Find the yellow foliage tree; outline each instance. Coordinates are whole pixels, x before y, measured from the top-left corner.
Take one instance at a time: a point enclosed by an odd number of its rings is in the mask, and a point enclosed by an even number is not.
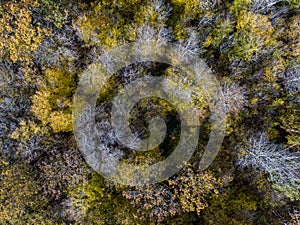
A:
[[[34,113],[37,118],[41,121],[43,125],[48,125],[52,128],[54,132],[67,132],[72,131],[72,105],[71,98],[75,90],[76,86],[73,74],[70,73],[62,69],[50,69],[46,71],[43,83],[42,81],[39,89],[35,94],[32,99],[33,102],[31,111]]]
[[[33,25],[32,9],[38,7],[38,1],[26,0],[22,0],[18,1],[15,0],[2,4],[0,2],[0,55],[2,59],[6,54],[9,54],[9,57],[13,62],[22,61],[29,63],[32,58],[31,54],[38,46],[42,41],[44,37],[48,32],[46,28],[42,28],[38,25]]]
[[[177,174],[174,179],[170,178],[167,180],[167,184],[162,183],[135,188],[137,190],[124,190],[123,195],[135,206],[139,206],[139,213],[147,217],[146,213],[151,221],[161,222],[169,217],[173,217],[177,214],[194,212],[199,215],[208,205],[205,198],[208,193],[212,193],[218,194],[217,187],[222,185],[222,182],[215,177],[209,172],[202,173],[196,172],[191,168],[189,167]]]
[[[236,42],[233,51],[233,55],[244,60],[249,61],[257,58],[265,53],[268,53],[271,48],[276,46],[276,37],[274,34],[274,28],[269,20],[268,16],[256,14],[250,11],[242,10],[238,13],[237,23],[236,27],[237,31],[234,36]]]
[[[75,23],[75,27],[79,34],[81,38],[86,44],[100,46],[105,48],[109,48],[116,47],[119,43],[124,41],[124,38],[131,22],[130,18],[133,18],[133,12],[135,12],[139,4],[140,0],[127,0],[125,1],[102,1],[97,4],[92,3],[91,5],[93,8],[90,13],[79,18]]]

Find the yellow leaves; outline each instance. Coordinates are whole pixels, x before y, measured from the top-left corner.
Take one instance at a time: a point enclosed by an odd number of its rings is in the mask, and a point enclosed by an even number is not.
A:
[[[195,212],[199,215],[209,204],[204,200],[208,193],[213,192],[218,193],[214,190],[224,181],[218,181],[211,172],[202,173],[195,171],[191,166],[187,164],[187,167],[179,172],[176,176],[167,180],[163,183],[141,187],[137,187],[132,190],[124,190],[122,193],[124,197],[130,201],[132,205],[141,208],[141,214],[146,217],[150,216],[150,220],[160,222],[167,218],[169,218],[178,214],[186,212]],[[162,210],[157,211],[157,207]]]
[[[275,81],[278,77],[280,74],[284,73],[285,69],[284,60],[281,58],[273,60],[272,60],[269,65],[265,68],[264,76],[263,78],[267,81],[271,83],[271,82],[275,82]]]
[[[171,68],[167,68],[164,73],[169,78],[177,85],[174,89],[175,91],[176,89],[175,88],[179,88],[185,91],[190,91],[197,94],[193,95],[193,100],[197,106],[197,107],[199,109],[199,113],[201,110],[201,114],[204,112],[208,105],[208,103],[202,90],[200,86],[194,85],[194,84],[192,80],[194,78],[188,78],[185,73],[178,69]],[[179,106],[181,107],[185,107],[185,103],[180,103]]]
[[[233,31],[234,27],[233,22],[228,19],[223,20],[222,18],[222,21],[218,21],[217,27],[212,30],[212,31],[203,43],[203,47],[207,47],[211,45],[214,47],[219,46],[224,39],[229,36],[229,34]]]
[[[207,202],[203,198],[207,192],[214,190],[218,183],[216,179],[212,174],[207,172],[205,173],[195,173],[191,168],[187,168],[181,176],[180,176],[174,181],[169,180],[169,184],[174,188],[179,190],[179,194],[180,204],[184,212],[195,212],[199,215],[202,210],[208,206]]]
[[[111,48],[117,46],[118,42],[123,36],[123,30],[125,25],[124,23],[125,18],[121,16],[115,14],[119,14],[119,12],[110,12],[113,10],[103,7],[100,2],[90,13],[89,15],[85,15],[81,17],[75,22],[74,27],[78,32],[82,40],[87,44],[99,45],[103,47]],[[112,14],[115,16],[120,17],[116,20],[108,14]]]
[[[291,23],[290,21],[288,28],[289,29],[288,33],[290,38],[296,40],[294,39],[300,38],[300,16],[295,16],[291,19]]]
[[[44,78],[44,82],[40,84],[40,88],[32,98],[32,106],[31,110],[37,118],[41,121],[43,125],[48,125],[52,128],[54,132],[68,132],[72,130],[72,113],[71,115],[72,107],[71,98],[76,87],[76,85],[73,74],[71,74],[63,70],[57,69],[49,69],[46,73]]]
[[[31,110],[35,115],[43,124],[44,125],[46,125],[47,118],[49,117],[51,106],[49,101],[51,93],[46,91],[37,91],[37,92],[33,97],[32,102],[32,106]]]
[[[300,16],[298,15],[293,17],[292,17],[289,23],[288,24],[287,30],[287,34],[286,38],[288,39],[290,47],[289,49],[290,49],[289,55],[293,57],[299,57],[300,55]]]
[[[146,25],[156,28],[157,27],[163,26],[167,25],[165,24],[168,19],[169,12],[170,8],[163,2],[159,3],[158,1],[153,3],[152,1],[147,1],[147,3],[141,5],[140,9],[135,13],[135,15],[134,19],[137,26],[140,27]]]
[[[251,98],[250,101],[251,105],[255,105],[258,101],[258,98]]]
[[[277,42],[274,33],[274,29],[268,17],[264,15],[254,14],[253,12],[242,10],[238,13],[237,26],[236,24],[237,31],[235,34],[235,38],[237,43],[234,47],[234,54],[239,57],[245,60],[249,60],[267,52],[267,48],[268,49],[276,46]]]
[[[213,43],[213,39],[212,36],[208,36],[205,41],[204,43],[203,41],[203,45],[204,47],[208,47]]]
[[[273,105],[276,107],[277,106],[282,106],[286,103],[285,102],[283,99],[279,98],[275,100],[274,101],[272,104]]]
[[[244,9],[248,8],[249,4],[250,4],[251,0],[234,0],[234,2],[232,6],[230,7],[231,11],[234,11],[232,12],[236,15],[234,16],[238,16],[240,11],[242,10],[240,9]]]
[[[70,113],[56,112],[52,112],[49,119],[50,126],[53,130],[54,132],[58,132],[62,131],[64,132],[68,132],[72,131],[73,127],[72,126],[72,114]]]
[[[273,33],[274,31],[274,29],[271,24],[267,16],[256,14],[255,14],[252,12],[244,10],[241,10],[239,14],[236,28],[240,30],[245,30],[253,32],[258,34],[269,33]]]
[[[44,199],[37,194],[40,189],[39,183],[35,181],[31,171],[27,165],[20,163],[16,163],[8,167],[1,171],[1,175],[0,190],[0,222],[4,222],[10,224],[32,224],[33,221],[29,223],[25,222],[26,218],[25,216],[28,208],[34,209],[36,207],[38,208],[42,206]]]
[[[204,11],[202,6],[201,8],[201,1],[195,0],[185,1],[187,0],[171,0],[171,4],[176,14],[180,15],[180,18],[182,22],[184,21],[191,20],[191,19],[199,17],[199,14],[203,14],[205,10]],[[209,11],[206,11],[206,13],[209,13]]]
[[[182,5],[186,3],[186,1],[184,0],[172,0],[172,3]]]
[[[2,160],[0,161],[2,165],[7,166],[9,165],[9,162]]]
[[[74,75],[64,70],[60,69],[50,69],[46,71],[45,78],[45,86],[40,87],[45,88],[54,94],[58,94],[60,95],[56,97],[70,96],[75,89],[76,85],[74,78]]]
[[[10,55],[10,59],[14,62],[19,60],[25,62],[29,62],[31,59],[30,53],[36,49],[38,45],[43,39],[44,36],[48,33],[46,29],[37,29],[32,23],[32,7],[36,7],[38,5],[37,1],[22,0],[20,1],[11,1],[5,4],[4,5],[6,12],[2,7],[0,13],[3,13],[4,17],[0,18],[0,24],[3,30],[0,34],[1,50],[3,52],[8,52]]]
[[[31,121],[27,121],[21,120],[20,123],[20,127],[15,130],[11,135],[11,138],[21,141],[26,141],[30,139],[30,135],[34,134],[35,135],[37,134],[42,135],[46,134],[48,132],[47,128],[41,126]]]

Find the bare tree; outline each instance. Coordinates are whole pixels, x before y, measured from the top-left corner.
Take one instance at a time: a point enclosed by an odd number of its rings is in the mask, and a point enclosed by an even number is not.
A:
[[[75,35],[75,31],[71,27],[67,26],[63,28],[55,30],[53,34],[43,41],[41,45],[37,48],[33,54],[35,61],[45,67],[63,67],[69,66],[70,70],[74,69],[74,62],[79,58],[79,54],[76,45],[78,41],[78,37]]]
[[[244,60],[238,59],[239,58],[234,58],[229,64],[229,68],[231,71],[231,72],[230,76],[233,77],[239,77],[248,72],[248,68]],[[231,43],[231,47],[233,44],[235,43]],[[231,41],[233,42],[236,40]],[[233,37],[232,39],[234,39]]]
[[[201,0],[200,2],[199,0],[198,6],[200,9],[205,10],[212,10],[217,6],[218,2],[221,2],[218,0]]]
[[[285,79],[284,83],[286,90],[290,93],[295,93],[300,91],[300,65],[299,65],[294,68],[290,69],[288,69],[285,73]]]
[[[0,60],[0,152],[5,152],[11,154],[15,153],[17,143],[10,138],[11,133],[15,130],[17,126],[20,121],[26,114],[30,109],[30,100],[28,96],[29,95],[28,86],[23,74],[18,72],[18,70],[13,63],[8,61],[4,61]]]
[[[178,43],[178,45],[180,50],[179,55],[180,53],[180,57],[184,58],[190,56],[196,56],[201,52],[202,48],[202,47],[200,44],[199,36],[195,29],[189,28],[188,30],[187,28],[188,37],[185,39],[180,39]]]
[[[296,191],[292,193],[299,193],[300,176],[300,159],[299,152],[291,152],[279,145],[272,142],[268,140],[266,132],[262,132],[251,136],[247,143],[246,143],[240,147],[241,152],[238,156],[238,159],[236,163],[241,169],[249,167],[256,170],[258,172],[260,171],[266,173],[269,177],[270,181],[274,184],[273,186],[284,192],[285,190],[289,193],[284,194],[290,195],[292,191]]]
[[[236,83],[232,82],[224,82],[222,85],[222,90],[224,95],[225,105],[225,112],[227,113],[232,112],[230,113],[236,112],[241,109],[246,105],[247,101],[246,93],[245,88],[240,86]]]
[[[158,21],[162,23],[165,23],[168,19],[172,10],[172,7],[171,7],[163,1],[159,0],[150,0],[148,6],[147,4],[145,15],[150,17],[154,15],[155,15]]]
[[[143,42],[143,43],[147,43],[150,41],[155,41],[158,43],[164,43],[168,41],[172,40],[172,36],[170,30],[164,27],[161,27],[157,30],[153,27],[146,25],[144,25],[138,28],[137,40]]]
[[[172,8],[167,4],[163,1],[157,0],[149,0],[146,5],[142,10],[143,10],[140,15],[141,22],[137,22],[134,26],[134,32],[136,37],[135,39],[143,43],[149,43],[149,41],[155,41],[159,44],[162,44],[172,39],[171,31],[166,28],[166,22],[171,14]]]
[[[281,2],[288,2],[285,0],[251,0],[250,5],[249,3],[249,8],[256,13],[266,13],[273,9],[274,9],[275,5]]]
[[[135,49],[137,55],[141,56],[142,55],[146,53],[151,53],[153,49],[154,48],[159,46],[160,47],[164,46],[168,43],[167,42],[171,41],[173,37],[172,37],[170,29],[167,28],[162,26],[158,27],[158,28],[144,24],[136,30],[136,41],[139,42],[139,47]],[[145,60],[144,60],[139,57],[138,61],[147,61]]]

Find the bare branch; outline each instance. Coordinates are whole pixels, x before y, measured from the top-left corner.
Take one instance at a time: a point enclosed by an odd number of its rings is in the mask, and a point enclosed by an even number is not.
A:
[[[268,140],[266,133],[262,132],[264,133],[259,133],[250,137],[249,141],[241,147],[241,153],[237,156],[239,157],[236,163],[240,168],[244,168],[249,167],[268,174],[270,179],[274,186],[282,190],[294,190],[299,193],[300,176],[300,158],[299,153],[295,152],[290,152],[286,150],[281,146],[274,143]]]

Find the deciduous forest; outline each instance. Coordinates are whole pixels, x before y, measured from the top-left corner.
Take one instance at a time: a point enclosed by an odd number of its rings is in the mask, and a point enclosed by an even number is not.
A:
[[[7,225],[41,224],[48,225],[62,224],[151,225],[300,225],[300,0],[0,0],[0,224]],[[78,147],[74,133],[72,108],[76,89],[84,71],[101,56],[109,54],[110,50],[120,45],[137,41],[164,43],[170,42],[180,47],[182,57],[196,56],[204,60],[217,78],[225,98],[226,128],[225,137],[218,155],[206,170],[200,172],[198,164],[210,134],[210,109],[202,90],[180,68],[157,62],[140,62],[125,67],[113,74],[99,94],[96,107],[96,128],[101,143],[115,158],[134,164],[155,163],[169,156],[175,148],[180,137],[180,122],[175,107],[166,101],[156,98],[145,99],[137,103],[131,111],[130,128],[141,140],[149,135],[149,119],[159,116],[166,121],[167,133],[164,140],[158,147],[146,152],[137,152],[124,147],[119,141],[110,123],[112,102],[119,89],[142,77],[170,77],[180,86],[191,91],[199,112],[200,130],[198,146],[190,161],[174,175],[163,181],[142,186],[129,186],[112,182],[96,172],[87,164]]]

